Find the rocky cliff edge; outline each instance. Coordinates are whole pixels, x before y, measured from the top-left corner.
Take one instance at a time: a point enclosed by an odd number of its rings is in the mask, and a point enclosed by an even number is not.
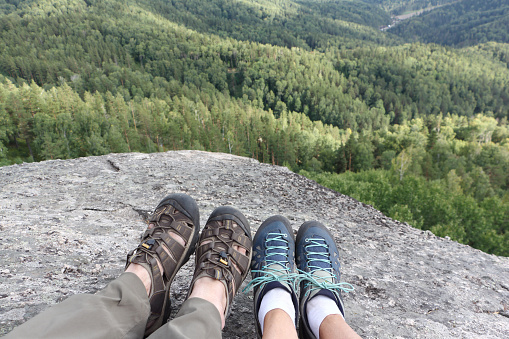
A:
[[[327,225],[334,235],[342,257],[342,280],[353,284],[356,291],[344,295],[348,323],[364,338],[509,338],[509,258],[491,255],[392,220],[370,206],[323,187],[282,167],[261,164],[255,160],[226,154],[190,151],[150,154],[114,154],[103,156],[0,167],[0,336],[50,306],[75,293],[95,293],[122,272],[127,252],[136,246],[147,216],[162,197],[169,193],[184,192],[195,198],[200,208],[202,228],[213,208],[222,205],[233,205],[243,212],[251,224],[253,235],[261,223],[270,215],[281,214],[289,218],[295,231],[304,221],[316,219]],[[224,332],[224,338],[255,338],[251,295],[240,294],[236,298]],[[173,315],[184,300],[193,270],[191,259],[179,273],[172,287]]]

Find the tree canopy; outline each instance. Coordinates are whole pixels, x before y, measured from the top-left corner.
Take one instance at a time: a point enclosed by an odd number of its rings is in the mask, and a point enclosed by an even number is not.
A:
[[[491,41],[504,42],[509,43],[509,3],[504,0],[463,0],[453,2],[446,6],[441,7],[432,11],[425,12],[419,16],[395,26],[390,32],[409,40],[415,40],[430,43],[435,43],[460,47],[474,45]]]
[[[377,29],[390,21],[390,14],[444,4],[428,14],[408,20],[409,24],[462,3],[467,17],[486,11],[483,35],[486,42],[499,27],[491,25],[505,9],[504,4],[491,1],[484,5],[468,0],[447,5],[448,1],[357,1],[257,0],[161,1],[44,0],[36,1],[0,0],[0,165],[23,162],[106,154],[112,152],[153,152],[183,149],[197,149],[238,154],[299,171],[331,187],[372,204],[390,216],[493,253],[507,255],[509,144],[509,44],[494,41],[458,48],[469,43],[462,37],[451,46],[413,41],[415,37],[399,36]],[[455,28],[453,21],[444,27]],[[488,10],[497,7],[499,14]]]

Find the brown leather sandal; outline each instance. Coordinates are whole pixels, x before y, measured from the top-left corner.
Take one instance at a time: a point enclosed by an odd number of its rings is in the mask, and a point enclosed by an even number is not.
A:
[[[202,277],[209,277],[221,281],[224,285],[227,292],[227,305],[225,315],[226,319],[230,312],[233,299],[236,293],[249,271],[252,254],[252,238],[249,223],[243,214],[235,208],[226,206],[215,209],[209,218],[201,234],[198,247],[196,251],[196,264],[194,276],[189,289],[190,294],[195,282]],[[234,245],[244,248],[246,251],[246,255],[242,254],[233,248]]]
[[[152,284],[149,299],[151,307],[151,313],[147,321],[145,336],[150,335],[168,320],[171,308],[169,294],[170,285],[180,267],[186,263],[196,247],[199,233],[199,212],[197,204],[190,196],[183,194],[171,194],[164,198],[156,208],[153,214],[149,219],[149,224],[154,224],[153,228],[148,229],[143,233],[141,243],[127,255],[126,269],[132,263],[139,264],[146,268],[150,275]],[[185,240],[185,247],[171,237],[171,233],[177,234]],[[158,263],[163,267],[163,274],[161,274]]]

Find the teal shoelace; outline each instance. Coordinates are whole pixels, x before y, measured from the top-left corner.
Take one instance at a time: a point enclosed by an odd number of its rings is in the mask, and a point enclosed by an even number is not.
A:
[[[316,239],[312,238],[306,240],[311,243],[305,246],[308,253],[308,258],[313,255],[315,258],[308,259],[308,266],[310,273],[299,269],[297,273],[291,273],[286,264],[288,261],[288,242],[282,234],[278,233],[269,233],[266,240],[266,244],[272,241],[279,241],[284,243],[284,245],[266,245],[265,255],[266,257],[266,264],[262,266],[259,270],[252,270],[253,273],[261,273],[259,277],[253,279],[243,290],[244,293],[248,293],[252,289],[257,286],[263,286],[268,283],[276,281],[286,283],[292,286],[295,291],[301,282],[305,281],[305,289],[310,285],[314,286],[306,292],[306,295],[315,290],[320,289],[326,289],[336,291],[342,291],[346,293],[354,291],[353,285],[344,282],[336,283],[331,283],[330,280],[336,279],[332,269],[332,265],[328,253],[328,247],[326,244],[319,242],[324,240],[319,238]],[[329,274],[325,276],[316,276],[311,273],[317,270],[322,270]],[[309,247],[322,247],[327,251],[321,252],[311,251]],[[313,262],[322,262],[327,264],[327,268],[311,264]],[[279,268],[269,267],[277,263]],[[281,259],[276,257],[281,255]]]
[[[310,285],[314,286],[306,291],[306,296],[313,291],[319,289],[324,289],[336,291],[342,291],[346,293],[354,291],[353,285],[344,282],[336,283],[330,283],[336,278],[333,271],[331,261],[329,255],[328,245],[320,238],[307,238],[305,241],[310,244],[304,245],[307,252],[307,264],[309,271],[309,273],[299,269],[298,272],[300,282],[305,281],[304,288],[307,289]],[[314,275],[313,272],[318,270],[327,272],[327,275],[319,276]],[[317,251],[317,249],[312,250],[311,248],[322,248],[326,251]],[[325,263],[327,267],[323,267],[319,266],[319,263]]]
[[[288,262],[288,250],[289,252],[288,241],[286,238],[286,234],[276,233],[268,233],[265,241],[266,247],[265,254],[266,260],[266,264],[262,266],[259,270],[252,270],[254,274],[261,273],[259,277],[253,279],[243,290],[244,294],[248,292],[253,288],[257,286],[263,286],[268,283],[276,281],[286,283],[292,286],[295,291],[296,285],[299,280],[299,274],[290,272],[290,270],[286,265]],[[271,242],[275,242],[280,243],[277,245],[267,245]],[[269,267],[276,264],[278,268]]]

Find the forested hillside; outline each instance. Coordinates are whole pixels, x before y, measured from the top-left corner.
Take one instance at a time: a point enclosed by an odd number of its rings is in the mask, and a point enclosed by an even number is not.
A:
[[[164,1],[140,1],[144,8],[149,8],[171,21],[184,25],[188,28],[204,33],[213,33],[222,37],[226,37],[288,47],[299,47],[309,49],[323,49],[332,46],[343,48],[376,43],[389,43],[396,38],[379,33],[377,28],[390,22],[390,15],[380,8],[361,1],[345,1],[301,0],[297,1],[283,0],[272,1],[268,0],[259,0],[239,1],[217,0],[202,1],[198,0],[182,0]]]
[[[509,45],[492,42],[460,49],[432,44],[410,43],[377,28],[389,20],[387,9],[398,10],[403,2],[393,1],[245,1],[221,0],[199,1],[132,1],[68,0],[16,1],[0,0],[0,107],[0,164],[105,154],[112,152],[152,152],[183,149],[195,149],[233,153],[298,170],[330,186],[376,206],[390,216],[493,253],[506,255],[509,244],[509,134],[507,124],[509,113]],[[419,192],[442,207],[441,201],[456,201],[455,205],[440,210],[430,202],[425,209]],[[371,197],[372,187],[383,187],[386,196]],[[477,211],[465,220],[465,207]],[[421,6],[423,2],[413,0],[412,5]],[[363,181],[368,186],[348,183]],[[478,240],[476,231],[484,232]]]
[[[505,42],[509,42],[509,2],[505,0],[460,0],[429,12],[424,13],[419,16],[395,26],[389,31],[408,40],[420,41],[430,43],[435,43],[460,47],[473,45],[490,41]]]
[[[505,118],[501,124],[495,119],[479,115],[472,119],[452,115],[444,118],[440,116],[413,120],[371,133],[352,134],[339,150],[338,169],[343,174],[300,172],[322,184],[372,205],[389,216],[442,236],[448,236],[483,250],[509,256],[507,239],[509,210],[509,195],[507,191],[509,180],[509,127]]]
[[[507,64],[472,50],[467,53],[441,47],[415,44],[392,47],[368,47],[342,51],[331,47],[324,53],[307,52],[298,48],[288,49],[199,34],[174,24],[138,7],[107,3],[86,7],[82,2],[74,0],[61,7],[40,3],[31,10],[42,15],[11,15],[4,17],[1,37],[3,52],[0,56],[0,66],[3,73],[13,79],[26,79],[46,88],[66,82],[83,97],[85,91],[120,93],[126,101],[136,97],[160,97],[181,95],[182,83],[194,91],[210,93],[227,91],[229,96],[250,101],[254,106],[273,110],[277,116],[284,110],[301,112],[312,118],[344,128],[378,128],[391,122],[401,122],[409,118],[430,114],[447,113],[470,116],[475,113],[490,112],[497,117],[507,116],[509,108],[505,103],[509,95],[509,72]]]

